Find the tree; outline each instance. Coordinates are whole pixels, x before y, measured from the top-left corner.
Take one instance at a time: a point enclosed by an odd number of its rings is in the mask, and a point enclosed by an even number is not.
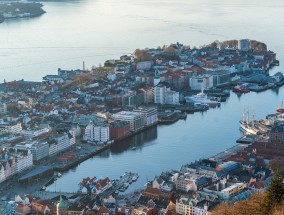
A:
[[[275,207],[278,204],[282,201],[284,194],[284,189],[282,184],[283,180],[278,171],[276,171],[274,177],[269,186],[264,199],[262,208],[263,212],[264,215],[268,215],[272,213],[272,211]]]
[[[138,49],[136,49],[134,53],[134,55],[135,55],[138,62],[143,61],[147,61],[152,60],[152,56],[144,50]]]

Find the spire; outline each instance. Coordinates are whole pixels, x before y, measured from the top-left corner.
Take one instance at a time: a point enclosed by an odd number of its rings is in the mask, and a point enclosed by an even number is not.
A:
[[[155,79],[160,79],[160,77],[159,70],[157,68],[155,71]]]

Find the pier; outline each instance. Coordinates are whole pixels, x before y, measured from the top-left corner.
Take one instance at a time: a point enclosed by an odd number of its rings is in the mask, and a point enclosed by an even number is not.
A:
[[[137,173],[126,172],[120,179],[113,184],[113,186],[102,193],[100,195],[101,198],[105,198],[116,192],[120,188],[124,187],[125,183],[131,184],[131,183],[136,181],[138,178],[139,177]],[[136,178],[136,180],[132,180],[135,176]]]

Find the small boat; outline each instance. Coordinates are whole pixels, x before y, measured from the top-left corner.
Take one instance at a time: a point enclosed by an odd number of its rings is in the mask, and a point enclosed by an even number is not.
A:
[[[136,150],[136,149],[135,145],[133,148],[132,146],[132,150]]]
[[[280,107],[275,110],[279,113],[284,113],[284,111],[283,100],[281,106],[282,107]]]
[[[132,178],[133,183],[134,182],[137,181],[138,177],[139,176],[135,176],[133,177]]]
[[[62,174],[58,172],[57,175],[57,177],[61,177],[62,175]]]
[[[234,87],[233,87],[232,91],[236,93],[247,93],[251,91],[243,85],[237,84],[239,85],[237,85]]]
[[[46,187],[44,185],[41,189],[41,190],[45,191],[46,189]]]

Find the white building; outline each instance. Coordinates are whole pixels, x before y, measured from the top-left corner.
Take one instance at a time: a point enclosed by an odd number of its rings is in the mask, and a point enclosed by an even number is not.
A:
[[[0,135],[7,134],[18,134],[22,133],[22,127],[21,123],[9,123],[3,122],[5,123],[0,124]]]
[[[236,183],[234,184],[233,184],[220,191],[224,200],[225,198],[226,200],[235,195],[241,192],[246,186],[244,183]]]
[[[140,113],[128,111],[122,111],[118,113],[112,115],[112,118],[115,120],[125,121],[129,122],[130,126],[130,131],[135,131],[133,132],[140,130],[144,128],[144,118],[142,114]]]
[[[183,215],[207,215],[211,214],[208,211],[208,207],[205,201],[205,204],[202,203],[204,202],[199,202],[199,201],[194,199],[183,197],[176,202],[176,213]]]
[[[205,74],[204,75],[200,75],[191,77],[189,80],[189,85],[191,89],[192,90],[199,90],[211,88],[214,86],[213,83],[213,76]]]
[[[112,81],[112,82],[116,80],[116,73],[114,72],[109,72],[107,76],[108,80]]]
[[[1,101],[0,106],[0,113],[2,113],[2,114],[7,112],[7,107],[6,103],[2,103]]]
[[[4,181],[8,178],[12,176],[25,170],[33,165],[33,156],[30,151],[27,151],[19,153],[12,155],[14,156],[9,155],[6,153],[3,160],[0,164],[0,183]]]
[[[62,151],[65,150],[74,144],[75,144],[76,138],[75,140],[75,135],[73,135],[69,133],[65,133],[63,134],[59,134],[53,137],[54,138],[49,141],[49,156],[53,156]]]
[[[48,128],[37,128],[33,129],[23,130],[23,134],[25,139],[27,140],[31,140],[35,137],[39,136],[50,131],[50,129]]]
[[[96,125],[95,126],[93,122],[91,122],[86,126],[85,131],[84,140],[91,141],[103,142],[107,142],[109,139],[109,127],[107,124],[103,123]]]
[[[141,107],[132,111],[142,114],[144,118],[144,126],[147,127],[157,123],[158,119],[157,114],[157,109],[155,108]]]
[[[160,82],[157,86],[154,87],[154,103],[159,104],[179,104],[179,92],[173,91],[172,91],[168,85],[168,84]]]
[[[27,150],[31,151],[31,152],[33,156],[33,160],[36,161],[43,159],[49,156],[49,143],[48,145],[47,141],[39,141],[41,142],[36,141],[35,142],[22,144],[18,144],[15,146],[16,150]]]

